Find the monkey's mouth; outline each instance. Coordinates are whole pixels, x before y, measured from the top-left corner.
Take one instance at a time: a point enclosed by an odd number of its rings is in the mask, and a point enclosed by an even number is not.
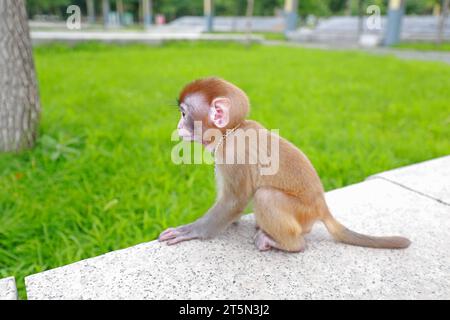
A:
[[[180,138],[182,138],[183,141],[194,141],[195,139],[194,134],[189,131],[185,129],[178,129],[178,134]]]
[[[202,144],[205,146],[207,146],[211,144],[211,141],[205,140],[204,140],[202,136],[197,136],[193,133],[188,130],[184,129],[178,129],[178,134],[181,139],[186,142],[197,142]]]

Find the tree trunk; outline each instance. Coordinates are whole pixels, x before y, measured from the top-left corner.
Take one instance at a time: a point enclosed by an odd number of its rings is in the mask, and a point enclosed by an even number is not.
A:
[[[437,43],[440,44],[443,42],[445,27],[445,22],[448,16],[449,8],[450,4],[450,0],[443,0],[442,3],[442,8],[440,17],[439,21],[438,30]]]
[[[152,21],[152,1],[150,0],[142,0],[143,21],[144,27],[144,28],[148,29],[147,28],[151,27]]]
[[[103,23],[105,27],[109,27],[109,19],[110,7],[109,0],[103,0],[102,3],[103,22]]]
[[[205,28],[207,32],[213,32],[214,18],[214,0],[204,0],[204,5],[203,5],[205,21],[206,23],[206,28]]]
[[[123,0],[116,0],[116,6],[117,12],[119,19],[119,24],[122,25],[124,24],[124,7]]]
[[[364,30],[363,23],[364,25],[364,0],[358,0],[358,39],[360,38]]]
[[[33,147],[36,139],[40,110],[40,105],[37,84],[27,17],[24,0],[0,0],[0,7],[0,151],[18,151]]]
[[[250,44],[251,40],[252,28],[252,20],[254,8],[254,0],[247,0],[246,19],[246,28],[247,40],[247,44]]]
[[[345,7],[345,16],[351,16],[352,12],[352,0],[346,0]]]
[[[94,0],[86,0],[87,11],[88,15],[88,20],[90,24],[94,24],[95,22],[95,9]]]

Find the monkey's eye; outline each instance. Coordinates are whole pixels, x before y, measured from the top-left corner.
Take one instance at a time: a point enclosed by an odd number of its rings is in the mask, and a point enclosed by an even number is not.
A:
[[[185,118],[185,112],[182,111],[181,114],[182,112],[182,117]]]

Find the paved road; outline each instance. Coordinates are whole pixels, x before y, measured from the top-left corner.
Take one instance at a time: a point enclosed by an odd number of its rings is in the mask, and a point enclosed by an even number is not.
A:
[[[357,45],[347,44],[333,45],[321,43],[302,43],[294,42],[272,41],[263,41],[262,43],[266,45],[283,45],[297,47],[313,48],[317,49],[330,50],[360,50],[368,53],[380,55],[394,55],[402,59],[406,59],[430,61],[438,61],[450,64],[450,52],[430,51],[420,51],[401,49],[385,48],[381,47],[373,48],[364,48]]]
[[[71,42],[90,41],[119,42],[131,42],[158,43],[162,41],[175,40],[187,40],[238,41],[242,42],[247,40],[246,34],[205,34],[193,29],[179,29],[169,28],[162,31],[145,32],[139,31],[134,32],[122,31],[32,31],[31,36],[34,44],[57,41]],[[358,45],[344,43],[338,44],[332,44],[301,42],[271,41],[267,40],[263,41],[264,37],[257,35],[252,35],[252,41],[260,42],[266,45],[276,45],[297,46],[311,48],[318,48],[328,50],[362,50],[369,53],[385,55],[392,54],[403,59],[411,59],[433,61],[441,61],[450,64],[450,52],[415,51],[386,48],[377,48],[367,49],[356,46]]]
[[[292,33],[292,37],[300,41],[306,41],[328,43],[332,42],[336,43],[349,42],[354,42],[358,37],[358,32],[359,18],[354,16],[350,17],[344,16],[332,17],[319,19],[318,25],[314,29],[306,28],[300,28],[296,31]],[[401,39],[409,41],[435,41],[438,27],[439,18],[435,16],[405,16],[402,23],[401,34]],[[368,28],[368,19],[373,20],[373,17],[368,15],[363,18],[363,26],[364,32],[383,37],[386,31],[387,21],[385,16],[381,16],[379,28]],[[444,32],[444,38],[450,41],[450,16],[446,22]]]
[[[247,41],[247,36],[244,34],[205,34],[189,30],[174,32],[166,30],[163,32],[146,32],[138,31],[134,32],[116,31],[31,31],[31,37],[33,44],[52,42],[56,41],[74,43],[74,42],[95,41],[125,43],[131,43],[135,42],[144,43],[159,43],[163,41],[179,40],[196,41],[236,41],[240,42]],[[257,35],[252,35],[250,39],[254,42],[261,42],[264,37]]]

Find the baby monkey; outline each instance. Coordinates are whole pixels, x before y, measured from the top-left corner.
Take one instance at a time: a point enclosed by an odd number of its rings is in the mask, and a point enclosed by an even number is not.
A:
[[[181,118],[178,124],[178,133],[184,140],[200,142],[214,152],[218,196],[216,202],[205,215],[192,223],[174,228],[169,228],[160,234],[159,240],[166,242],[170,245],[193,239],[206,239],[215,236],[239,218],[249,201],[253,199],[257,230],[254,238],[257,249],[264,251],[273,248],[290,252],[302,252],[305,248],[304,235],[310,232],[315,221],[322,221],[335,240],[348,244],[365,247],[399,249],[408,247],[411,243],[408,239],[401,237],[377,237],[360,234],[346,228],[333,217],[326,203],[322,183],[308,158],[294,145],[275,134],[263,128],[258,122],[246,120],[249,109],[249,101],[247,95],[238,87],[220,78],[206,78],[193,81],[184,87],[179,96],[179,106],[181,113]],[[279,169],[269,174],[262,174],[263,162],[257,157],[261,154],[277,155]],[[197,134],[194,126],[200,122],[203,131],[213,128],[219,135]],[[233,141],[243,137],[244,144],[237,145]],[[247,161],[236,161],[236,157],[242,159]],[[269,147],[265,141],[270,141]]]

